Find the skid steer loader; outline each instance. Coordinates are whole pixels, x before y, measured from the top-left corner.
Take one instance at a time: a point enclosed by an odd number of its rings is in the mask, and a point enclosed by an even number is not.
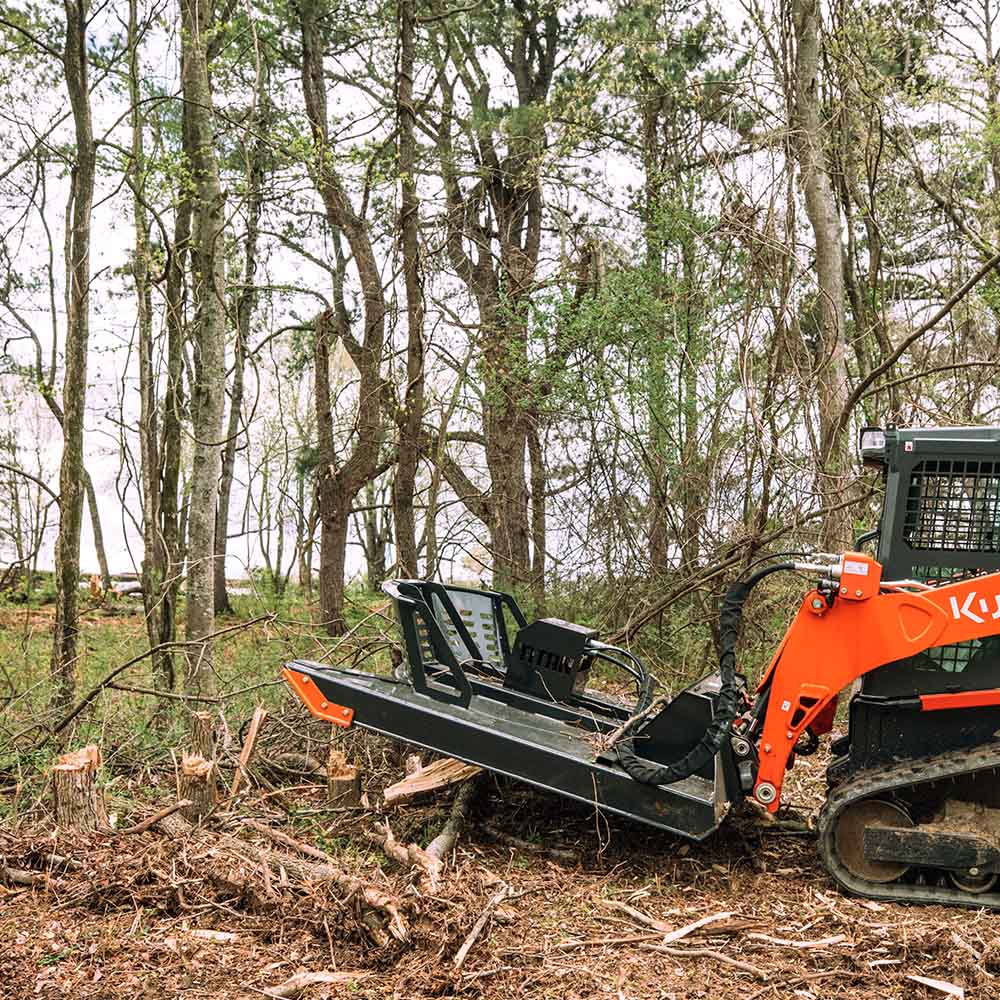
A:
[[[591,628],[552,618],[529,622],[509,594],[418,580],[397,580],[384,585],[398,613],[406,653],[402,672],[390,678],[298,660],[285,665],[284,678],[313,714],[338,726],[359,726],[425,747],[697,841],[714,833],[734,802],[749,796],[764,810],[779,810],[784,775],[797,755],[811,754],[832,728],[838,695],[860,682],[848,705],[848,733],[832,743],[827,796],[816,825],[822,863],[845,891],[877,899],[1000,908],[1000,428],[888,429],[861,432],[861,458],[883,470],[885,495],[879,527],[854,543],[857,551],[765,566],[731,585],[720,607],[720,667],[660,707],[651,700],[647,670],[628,650],[605,644]],[[734,661],[742,608],[753,586],[778,571],[804,572],[812,583],[762,678],[752,693]],[[588,690],[589,673],[602,660],[630,675],[637,692],[629,705]]]

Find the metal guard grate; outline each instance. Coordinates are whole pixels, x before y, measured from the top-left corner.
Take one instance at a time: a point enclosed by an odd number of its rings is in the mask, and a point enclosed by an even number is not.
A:
[[[1000,462],[969,460],[924,460],[915,466],[910,477],[903,530],[903,538],[912,550],[956,550],[1000,553]]]

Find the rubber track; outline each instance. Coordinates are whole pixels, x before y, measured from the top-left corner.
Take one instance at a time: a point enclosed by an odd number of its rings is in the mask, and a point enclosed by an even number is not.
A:
[[[840,862],[835,852],[834,833],[837,819],[847,806],[870,797],[891,797],[921,784],[950,780],[986,770],[997,771],[1000,781],[1000,741],[973,749],[957,751],[861,772],[839,785],[831,792],[818,817],[818,847],[821,860],[830,874],[847,893],[877,900],[995,909],[1000,909],[1000,882],[994,891],[978,894],[965,892],[952,886],[920,885],[900,881],[888,883],[872,883],[854,876]]]

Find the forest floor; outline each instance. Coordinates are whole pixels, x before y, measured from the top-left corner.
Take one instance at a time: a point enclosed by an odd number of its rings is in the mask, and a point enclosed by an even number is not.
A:
[[[161,830],[68,836],[53,831],[43,767],[22,753],[16,769],[0,756],[0,867],[33,874],[27,885],[0,879],[0,994],[1,998],[249,998],[267,996],[387,998],[480,997],[758,1000],[795,997],[876,1000],[1000,997],[1000,915],[935,907],[906,907],[849,898],[839,893],[818,862],[810,832],[762,823],[753,813],[733,818],[703,844],[691,844],[504,779],[482,776],[467,825],[434,892],[371,839],[389,823],[398,842],[426,845],[447,818],[454,791],[384,812],[377,808],[381,790],[402,776],[407,748],[351,731],[338,738],[346,755],[362,768],[370,808],[334,812],[324,805],[325,785],[310,775],[283,775],[252,765],[253,781],[234,799],[225,800],[204,827],[181,837]],[[151,735],[136,743],[115,715],[100,730],[93,718],[86,736],[99,741],[105,754],[105,792],[119,832],[174,800],[174,754],[149,752]],[[405,940],[398,940],[362,912],[361,896],[293,872],[297,851],[269,844],[267,858],[258,863],[259,826],[285,833],[325,854],[339,870],[398,903]],[[258,761],[293,751],[319,754],[328,732],[279,689],[267,689],[271,714],[262,731]],[[808,823],[820,803],[825,762],[820,755],[797,762],[786,790],[791,811]],[[235,730],[221,769],[228,783],[242,734]],[[296,991],[292,976],[305,972],[337,974]],[[480,929],[459,968],[455,959],[479,923]]]

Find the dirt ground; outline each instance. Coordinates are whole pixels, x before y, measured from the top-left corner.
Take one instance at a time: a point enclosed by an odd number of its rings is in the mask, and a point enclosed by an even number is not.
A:
[[[325,820],[314,839],[344,870],[399,900],[409,940],[395,941],[362,921],[358,901],[324,885],[288,879],[280,860],[267,871],[228,849],[248,832],[239,825],[249,815],[269,824],[281,820],[263,796],[244,802],[239,813],[216,815],[212,835],[170,836],[154,830],[138,835],[52,836],[42,824],[0,833],[0,860],[12,868],[46,874],[35,886],[0,885],[0,998],[254,998],[303,971],[345,973],[337,983],[310,985],[300,997],[417,998],[441,996],[555,998],[849,998],[888,1000],[955,996],[1000,998],[1000,916],[972,910],[906,907],[847,898],[838,892],[817,861],[811,836],[742,820],[731,822],[705,844],[693,845],[517,785],[487,777],[445,877],[434,895],[421,890],[413,872],[391,862],[363,833],[379,828],[380,818],[367,813]],[[441,799],[395,811],[390,820],[397,839],[425,842],[448,805]],[[799,812],[808,816],[822,787],[822,760],[799,761],[788,791]],[[644,915],[675,931],[704,918],[715,918],[660,951],[665,932],[641,924]],[[454,957],[486,910],[488,915],[460,970]]]

